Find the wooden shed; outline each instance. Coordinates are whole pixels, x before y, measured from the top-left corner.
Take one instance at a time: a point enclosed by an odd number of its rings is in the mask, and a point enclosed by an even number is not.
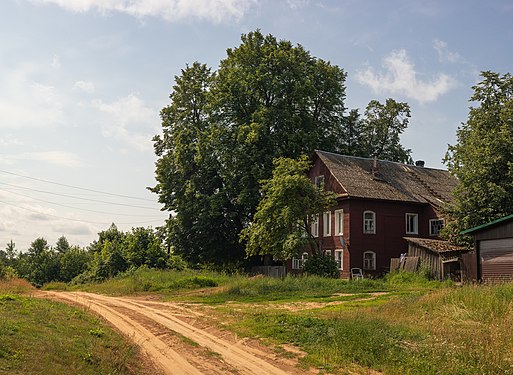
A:
[[[462,260],[461,255],[468,252],[467,249],[449,244],[447,241],[422,238],[404,237],[408,243],[408,257],[419,257],[422,265],[428,267],[433,278],[441,280],[449,278],[461,280]]]
[[[463,231],[462,234],[468,234],[473,236],[477,270],[476,271],[478,279],[485,282],[509,281],[513,280],[513,214],[494,221]]]

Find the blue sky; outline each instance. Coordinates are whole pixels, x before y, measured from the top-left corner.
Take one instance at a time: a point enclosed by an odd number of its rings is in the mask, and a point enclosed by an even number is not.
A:
[[[11,239],[24,251],[34,239],[43,235],[52,245],[60,235],[66,235],[72,244],[87,245],[113,221],[124,231],[136,226],[159,226],[167,215],[159,211],[160,205],[146,187],[154,185],[154,161],[151,138],[160,131],[159,110],[167,104],[174,78],[186,64],[199,60],[215,69],[228,48],[239,46],[240,35],[259,28],[265,33],[303,45],[311,54],[340,66],[348,73],[346,107],[363,109],[370,100],[391,98],[409,103],[413,112],[409,128],[402,137],[403,145],[412,149],[414,160],[425,160],[428,167],[443,168],[442,160],[448,145],[455,143],[457,126],[466,120],[473,84],[479,82],[479,71],[513,72],[513,4],[509,1],[455,1],[249,0],[5,0],[0,3],[0,239],[0,248]]]

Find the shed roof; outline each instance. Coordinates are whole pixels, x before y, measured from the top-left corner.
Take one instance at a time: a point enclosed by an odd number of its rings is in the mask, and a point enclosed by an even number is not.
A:
[[[409,242],[410,242],[440,254],[451,252],[468,252],[468,249],[448,243],[448,241],[423,238],[407,237],[403,238]]]
[[[475,227],[466,230],[461,232],[461,234],[471,234],[475,232],[478,232],[485,229],[492,227],[501,223],[509,222],[509,221],[513,220],[513,214],[495,220]]]
[[[423,203],[428,203],[438,206],[452,200],[452,192],[459,181],[447,171],[438,169],[428,168],[381,160],[374,161],[370,158],[364,158],[341,155],[323,151],[316,151],[316,154],[326,166],[350,197]]]

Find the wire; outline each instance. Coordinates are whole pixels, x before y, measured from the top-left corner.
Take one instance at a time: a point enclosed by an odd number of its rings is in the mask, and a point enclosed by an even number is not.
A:
[[[43,182],[60,186],[68,187],[81,190],[99,193],[107,195],[120,197],[139,200],[153,202],[153,200],[145,198],[132,196],[113,193],[107,192],[86,188],[65,184],[51,181],[43,179],[27,176],[3,170],[0,170],[1,173],[3,173],[16,176],[33,180]]]
[[[39,211],[16,205],[0,200],[0,203],[3,203],[16,208],[25,210],[31,212],[50,217],[54,217],[60,219],[77,222],[81,222],[85,223],[94,224],[108,225],[112,223],[110,222],[99,222],[89,221],[77,219],[69,218],[56,215],[45,213]],[[157,222],[161,222],[165,220],[163,219],[159,219],[161,220],[152,220],[140,222],[125,222],[117,223],[122,225],[137,224],[150,223]]]
[[[41,199],[33,197],[28,195],[15,192],[9,190],[1,189],[0,190],[2,191],[28,198],[35,200],[67,208],[78,210],[86,211],[96,213],[106,214],[119,216],[140,217],[145,217],[156,218],[156,216],[154,215],[144,215],[126,214],[116,213],[101,211],[93,210],[89,209],[70,206],[62,204]]]
[[[149,207],[126,204],[120,203],[110,202],[99,200],[88,198],[79,197],[70,195],[56,193],[47,191],[29,188],[17,185],[7,183],[3,182],[0,182],[0,184],[37,192],[55,195],[58,196],[65,197],[82,200],[103,203],[113,205],[130,207],[135,208],[144,209],[155,210],[155,208]]]

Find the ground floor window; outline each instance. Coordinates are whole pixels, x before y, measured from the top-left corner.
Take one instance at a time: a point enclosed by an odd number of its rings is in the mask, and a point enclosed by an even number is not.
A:
[[[335,250],[335,260],[337,264],[337,268],[340,270],[343,270],[343,250]]]
[[[304,252],[301,257],[300,259],[299,259],[295,257],[292,258],[292,269],[297,270],[302,269],[304,263],[308,258],[308,253],[306,252]]]
[[[376,268],[376,256],[375,252],[370,251],[366,251],[363,255],[363,269],[366,270],[375,270]]]

